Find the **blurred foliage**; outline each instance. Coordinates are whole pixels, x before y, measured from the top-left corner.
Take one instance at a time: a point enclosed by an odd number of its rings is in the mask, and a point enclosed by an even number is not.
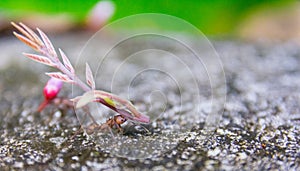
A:
[[[292,0],[252,0],[248,1],[238,0],[189,0],[185,1],[179,0],[139,0],[133,1],[119,0],[115,0],[116,10],[115,14],[111,20],[113,21],[126,16],[139,13],[162,13],[172,15],[183,19],[191,23],[207,34],[213,35],[233,33],[236,26],[248,16],[258,10],[284,7],[295,2]],[[51,14],[66,13],[71,15],[78,23],[82,23],[89,11],[98,0],[33,0],[1,0],[0,5],[0,9],[2,14],[10,17],[14,16],[15,17],[21,16],[25,13],[42,13]]]

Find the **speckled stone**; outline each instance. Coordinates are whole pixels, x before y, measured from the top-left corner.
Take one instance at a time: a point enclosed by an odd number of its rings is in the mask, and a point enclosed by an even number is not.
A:
[[[195,115],[194,107],[190,101],[192,91],[187,83],[182,94],[182,99],[178,98],[178,91],[167,86],[167,81],[155,81],[150,85],[139,86],[143,80],[138,80],[134,83],[137,94],[132,99],[140,109],[149,110],[153,113],[161,111],[159,103],[152,106],[151,99],[142,95],[153,87],[161,87],[166,96],[172,99],[166,107],[163,115],[157,116],[151,125],[132,126],[132,123],[124,126],[125,133],[116,135],[114,139],[106,135],[96,139],[88,136],[78,131],[80,125],[74,113],[70,111],[61,116],[54,107],[50,107],[41,113],[34,112],[42,99],[41,92],[47,77],[41,74],[50,69],[22,59],[22,64],[17,62],[0,66],[5,66],[0,71],[0,162],[0,170],[20,169],[25,170],[183,170],[300,170],[300,94],[300,48],[291,43],[285,43],[273,45],[251,44],[232,41],[213,42],[214,43],[223,64],[226,77],[227,99],[223,115],[218,128],[211,133],[203,129],[206,114],[209,110],[210,94],[209,83],[201,81],[201,101],[199,105],[201,110],[200,115]],[[73,34],[54,38],[55,42],[71,56],[79,52],[81,44],[87,36],[83,34],[77,35]],[[21,51],[29,51],[9,37],[2,51],[1,56],[21,56]],[[147,44],[133,42],[118,51],[118,55],[126,54],[128,47],[134,47],[147,46]],[[154,44],[171,49],[175,49],[170,45],[152,40]],[[145,79],[160,80],[160,76],[148,75]],[[72,87],[66,86],[61,94],[66,96],[70,93],[67,89]],[[138,154],[143,157],[132,158],[131,154]],[[176,66],[169,65],[169,69],[178,70]],[[133,70],[140,66],[136,64],[131,64]],[[107,75],[102,78],[109,81],[111,75]],[[139,61],[141,66],[148,61]],[[159,94],[152,97],[160,99]],[[4,41],[0,40],[0,44],[4,45]],[[181,99],[184,103],[179,107]],[[124,87],[120,84],[120,91]]]

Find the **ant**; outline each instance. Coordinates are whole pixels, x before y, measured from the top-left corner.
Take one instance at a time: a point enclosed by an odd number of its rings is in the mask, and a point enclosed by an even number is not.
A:
[[[96,123],[91,124],[91,125],[86,128],[86,133],[89,135],[94,133],[95,131],[100,130],[109,130],[114,128],[118,129],[118,131],[122,133],[123,131],[122,126],[121,128],[121,124],[125,123],[128,120],[121,115],[117,115],[109,119],[103,124],[100,125]]]

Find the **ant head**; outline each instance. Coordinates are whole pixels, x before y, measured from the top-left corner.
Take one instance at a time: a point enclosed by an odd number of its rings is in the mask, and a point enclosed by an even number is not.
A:
[[[116,117],[115,115],[115,122],[118,124],[122,124],[128,120],[121,115],[117,115]]]

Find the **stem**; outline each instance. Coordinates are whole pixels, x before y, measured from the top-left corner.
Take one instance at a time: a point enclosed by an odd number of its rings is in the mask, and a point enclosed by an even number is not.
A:
[[[39,106],[37,110],[39,112],[41,112],[49,103],[49,101],[45,99]]]
[[[46,56],[50,58],[52,61],[52,62],[56,64],[56,68],[61,71],[61,72],[65,74],[75,82],[73,83],[77,85],[81,88],[85,91],[86,91],[86,92],[91,90],[91,88],[78,78],[79,77],[75,75],[77,74],[71,72],[63,65],[59,59],[53,56],[46,50],[45,51],[45,47],[44,46],[41,50],[41,53]]]
[[[65,74],[71,78],[74,82],[74,84],[78,85],[81,88],[86,92],[91,90],[92,89],[88,86],[81,80],[77,77],[75,73],[72,73],[67,69],[65,67],[60,61],[57,66],[57,70],[58,69]]]

